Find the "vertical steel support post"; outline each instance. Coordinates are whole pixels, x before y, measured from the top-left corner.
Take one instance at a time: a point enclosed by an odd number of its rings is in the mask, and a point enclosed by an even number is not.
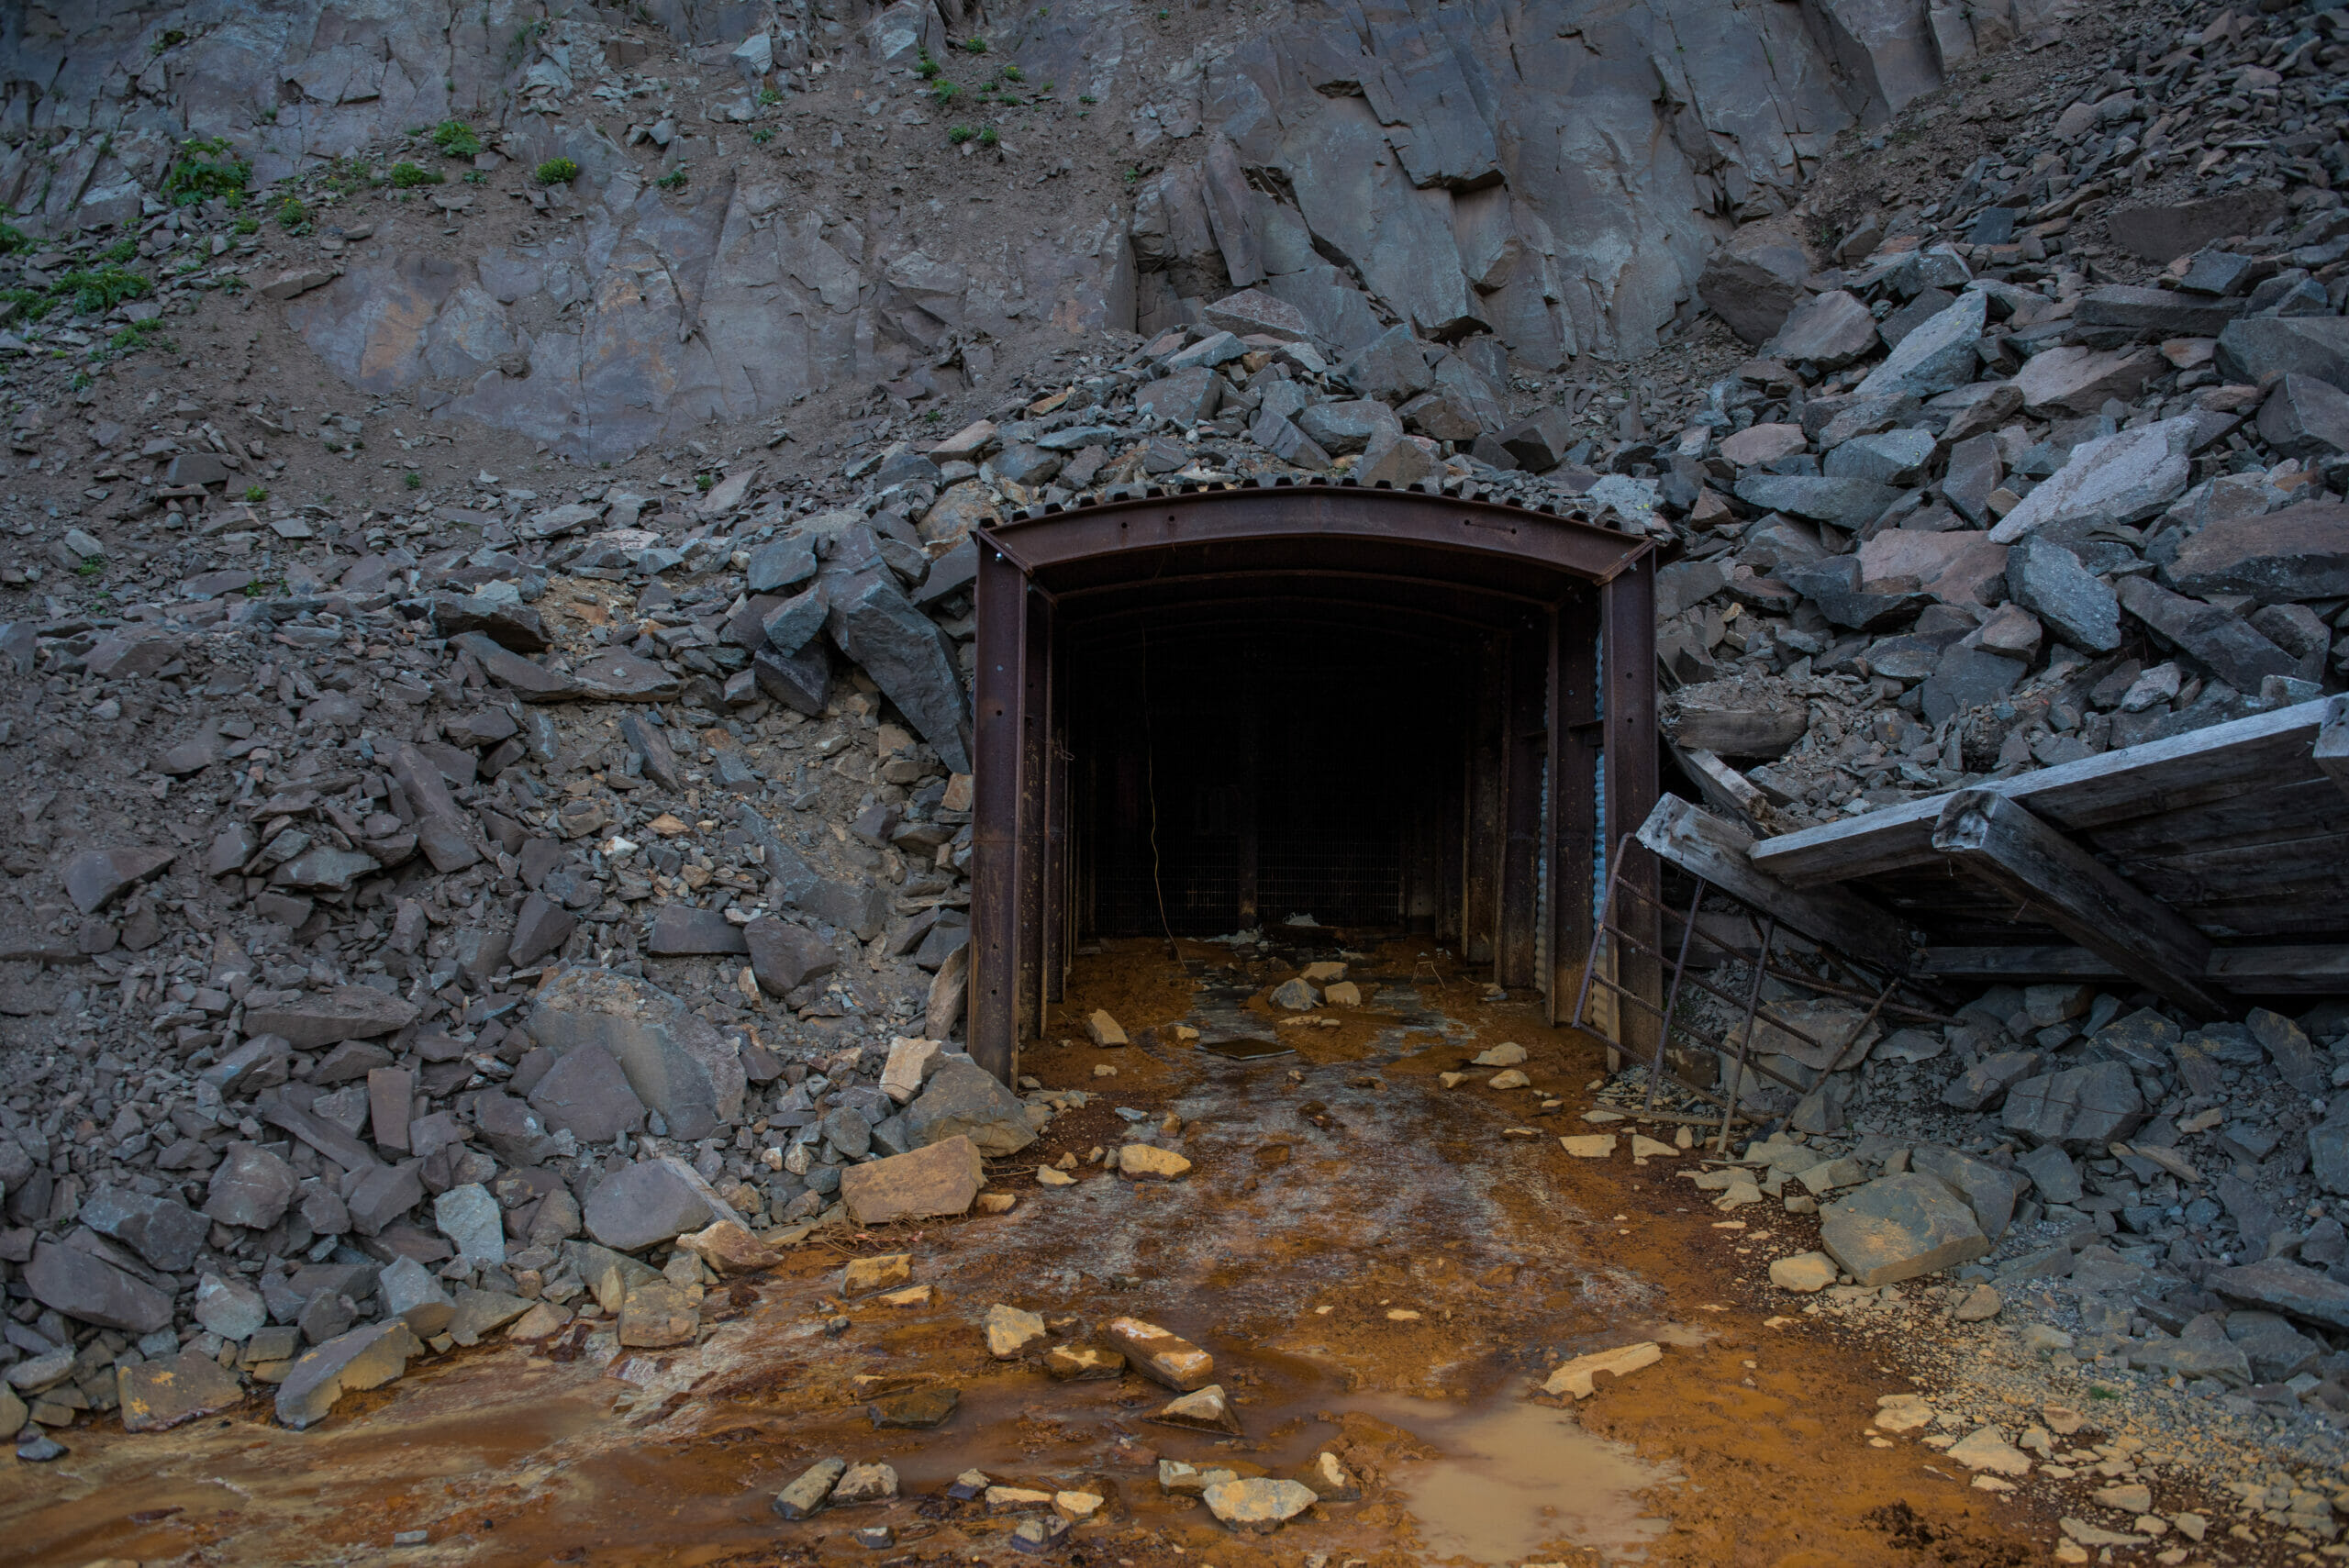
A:
[[[1596,686],[1599,635],[1597,595],[1585,590],[1562,602],[1551,616],[1549,696],[1549,957],[1548,1018],[1554,1026],[1563,1015],[1563,998],[1576,994],[1592,940],[1599,832],[1598,788],[1600,742]]]
[[[1023,782],[1021,776],[1028,585],[1023,571],[981,538],[977,577],[973,862],[973,934],[966,1028],[970,1053],[978,1064],[1008,1084],[1016,1078],[1020,921],[1018,854]]]
[[[1635,560],[1599,590],[1604,631],[1606,828],[1610,839],[1636,831],[1654,806],[1658,791],[1653,625],[1654,557],[1652,551]],[[1620,923],[1647,951],[1627,947],[1620,956],[1618,983],[1661,1011],[1662,968],[1652,953],[1660,949],[1658,863],[1653,856],[1642,856],[1638,865],[1625,868],[1627,882],[1644,895]],[[1656,1018],[1634,1007],[1622,1016],[1623,1047],[1635,1060],[1653,1055]]]

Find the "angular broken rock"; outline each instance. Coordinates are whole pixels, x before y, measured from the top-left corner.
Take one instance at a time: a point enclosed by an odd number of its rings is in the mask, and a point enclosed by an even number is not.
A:
[[[955,1061],[940,1070],[903,1114],[907,1133],[914,1143],[926,1146],[959,1136],[967,1137],[983,1154],[996,1158],[1016,1152],[1034,1142],[1037,1135],[1027,1116],[1027,1106],[985,1070],[967,1061]]]
[[[273,1035],[284,1038],[295,1051],[315,1051],[344,1040],[368,1039],[398,1031],[416,1020],[420,1011],[414,1004],[369,985],[344,984],[325,993],[307,993],[296,1000],[247,1010],[244,1026],[248,1036]]]
[[[658,1277],[634,1284],[628,1290],[618,1319],[618,1344],[629,1348],[660,1349],[689,1343],[699,1329],[698,1311],[685,1291],[665,1278]]]
[[[195,1317],[198,1326],[228,1340],[245,1341],[269,1323],[267,1304],[259,1291],[244,1281],[207,1273],[199,1280],[195,1297]]]
[[[618,1062],[599,1045],[579,1046],[559,1059],[529,1091],[529,1102],[551,1131],[570,1131],[583,1143],[605,1143],[624,1133],[632,1135],[643,1129],[646,1112]]]
[[[1181,1178],[1192,1169],[1192,1162],[1179,1154],[1147,1144],[1135,1143],[1123,1146],[1118,1152],[1118,1168],[1120,1173],[1130,1178],[1170,1181]]]
[[[898,1496],[899,1479],[893,1467],[885,1463],[867,1462],[852,1466],[845,1471],[834,1487],[829,1502],[836,1507],[890,1499]]]
[[[848,1166],[841,1172],[840,1195],[852,1222],[863,1228],[892,1220],[967,1213],[985,1180],[981,1151],[968,1136],[957,1135],[906,1153]]]
[[[1157,1423],[1195,1430],[1223,1432],[1236,1437],[1242,1435],[1242,1428],[1221,1385],[1209,1385],[1196,1391],[1184,1394],[1160,1408],[1150,1419]]]
[[[1206,1386],[1214,1376],[1214,1358],[1202,1349],[1160,1327],[1134,1318],[1121,1317],[1112,1319],[1106,1329],[1107,1337],[1144,1373],[1177,1392],[1189,1392]]]
[[[1114,1379],[1121,1375],[1127,1365],[1127,1359],[1122,1353],[1096,1347],[1055,1345],[1047,1352],[1044,1364],[1048,1373],[1058,1381],[1088,1381]]]
[[[823,1507],[847,1469],[846,1462],[837,1458],[827,1458],[817,1462],[778,1493],[772,1506],[774,1512],[789,1521],[807,1518]]]
[[[677,1245],[694,1253],[721,1277],[763,1271],[780,1262],[784,1254],[737,1221],[719,1219],[702,1230],[677,1238]]]
[[[111,1187],[102,1188],[83,1202],[77,1218],[93,1229],[128,1244],[152,1267],[174,1273],[189,1269],[209,1229],[205,1217],[172,1199]]]
[[[2032,1464],[2029,1456],[2012,1446],[1995,1427],[1984,1426],[1961,1440],[1946,1451],[1947,1457],[1971,1470],[2017,1476],[2028,1473]]]
[[[2135,1131],[2146,1116],[2136,1081],[2125,1063],[2108,1060],[2025,1080],[2009,1090],[2001,1125],[2043,1143],[2055,1143],[2076,1149],[2099,1149]]]
[[[2265,516],[2229,518],[2210,522],[2182,546],[2163,576],[2181,593],[2206,598],[2218,594],[2248,595],[2268,604],[2334,598],[2349,592],[2349,506],[2329,501],[2302,503]]]
[[[583,1211],[587,1230],[598,1243],[618,1252],[635,1252],[708,1225],[715,1216],[702,1191],[666,1159],[634,1164],[605,1179],[590,1195]]]
[[[1991,1247],[1968,1207],[1939,1180],[1918,1173],[1903,1173],[1878,1178],[1821,1210],[1821,1245],[1861,1286],[1873,1287],[1930,1273],[1983,1256]]]
[[[844,1299],[852,1299],[896,1287],[909,1282],[911,1275],[910,1253],[894,1253],[852,1259],[844,1267],[840,1293]]]
[[[454,1304],[440,1283],[416,1258],[404,1255],[384,1269],[377,1282],[384,1317],[404,1322],[421,1340],[444,1332],[454,1315]]]
[[[1991,541],[2009,544],[2035,531],[2057,525],[2096,527],[2110,524],[2135,524],[2157,514],[2187,490],[2197,423],[2191,417],[2182,417],[2085,441],[2073,449],[2063,468],[2038,485],[1988,531]]]
[[[1039,1314],[997,1303],[989,1308],[983,1326],[990,1355],[999,1360],[1014,1359],[1031,1343],[1045,1337],[1046,1330],[1043,1319]]]
[[[125,1430],[139,1432],[165,1430],[190,1420],[217,1413],[241,1404],[247,1395],[236,1376],[210,1357],[189,1352],[118,1367],[117,1386],[120,1415]]]
[[[1616,1379],[1662,1360],[1661,1345],[1654,1341],[1642,1341],[1574,1358],[1556,1368],[1542,1385],[1542,1392],[1551,1396],[1570,1395],[1577,1400],[1590,1396],[1595,1391],[1595,1377],[1603,1373]]]
[[[540,987],[529,1024],[532,1039],[560,1055],[587,1045],[598,1046],[619,1063],[639,1100],[664,1117],[671,1138],[697,1140],[739,1118],[747,1082],[735,1044],[675,996],[643,981],[608,970],[574,966],[565,968]]]
[[[153,849],[126,848],[106,851],[90,850],[80,851],[68,864],[63,880],[69,896],[82,915],[93,914],[128,888],[167,868],[177,857],[177,851]],[[248,1029],[250,1033],[264,1031]]]
[[[1769,1276],[1772,1284],[1778,1288],[1800,1294],[1813,1294],[1834,1284],[1840,1273],[1834,1262],[1826,1253],[1813,1251],[1774,1260],[1770,1266]]]
[[[1220,1521],[1236,1529],[1264,1533],[1278,1529],[1319,1500],[1312,1489],[1301,1482],[1258,1477],[1219,1483],[1207,1487],[1202,1495],[1210,1511]]]
[[[279,1422],[298,1431],[323,1420],[345,1393],[372,1390],[404,1375],[408,1359],[418,1348],[407,1326],[395,1318],[350,1330],[313,1348],[295,1362],[276,1394],[275,1411]]]
[[[2349,1285],[2305,1266],[2281,1258],[2272,1258],[2244,1265],[2210,1271],[2205,1286],[2221,1296],[2339,1329],[2349,1329]]]
[[[754,919],[740,929],[759,985],[770,995],[785,996],[813,980],[832,973],[838,966],[838,953],[812,931],[796,923],[768,916]]]
[[[930,1071],[946,1047],[938,1040],[897,1036],[892,1041],[880,1080],[880,1089],[898,1105],[905,1105],[918,1095]]]

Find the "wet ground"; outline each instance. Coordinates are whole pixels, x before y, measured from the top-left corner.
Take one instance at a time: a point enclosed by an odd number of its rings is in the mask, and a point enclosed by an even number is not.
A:
[[[689,1351],[555,1359],[507,1345],[459,1353],[344,1406],[310,1433],[277,1429],[261,1406],[161,1436],[75,1429],[64,1461],[14,1470],[0,1495],[0,1562],[36,1563],[851,1563],[1011,1561],[1010,1519],[942,1496],[954,1475],[974,1466],[999,1483],[1096,1492],[1109,1504],[1054,1553],[1069,1563],[1234,1568],[1443,1563],[2000,1564],[2045,1560],[2054,1521],[1968,1485],[1965,1473],[1906,1439],[1870,1446],[1876,1396],[1914,1386],[1887,1351],[1794,1318],[1740,1279],[1770,1256],[1811,1246],[1785,1218],[1726,1223],[1671,1173],[1689,1157],[1582,1162],[1563,1153],[1601,1065],[1596,1043],[1542,1025],[1538,996],[1486,1001],[1484,985],[1425,944],[1276,931],[1273,950],[1130,942],[1080,958],[1066,1004],[1021,1068],[1047,1087],[1098,1091],[1029,1151],[990,1166],[991,1186],[1019,1195],[1011,1213],[820,1239],[733,1296],[739,1310]],[[1168,1393],[1138,1378],[1071,1385],[988,1356],[977,1323],[996,1301],[1033,1310],[1078,1342],[1119,1314],[1147,1318],[1208,1348],[1245,1429],[1236,1440],[1152,1424]],[[1291,1477],[1328,1450],[1362,1481],[1362,1500],[1323,1503],[1275,1536],[1235,1537],[1195,1500],[1160,1493],[1156,1458]],[[905,1496],[785,1524],[769,1508],[778,1488],[825,1455],[893,1464]],[[1575,1404],[1528,1396],[1564,1358],[1642,1339],[1664,1343],[1664,1359]],[[937,1296],[923,1307],[841,1302],[834,1294],[847,1257],[903,1251]],[[1087,1156],[1172,1115],[1189,1176],[1161,1185],[1103,1173]],[[1286,1023],[1263,999],[1297,964],[1346,961],[1364,1004]],[[933,1430],[875,1430],[866,1407],[876,1396],[923,1385],[959,1390],[955,1414]],[[1449,1090],[1437,1076],[1505,1040],[1525,1046],[1531,1087],[1494,1092],[1485,1068]],[[1107,1006],[1138,1039],[1119,1051],[1085,1044],[1079,1019]],[[1070,1151],[1077,1184],[1047,1189],[1033,1173]],[[890,1524],[896,1544],[867,1551],[855,1530]],[[1176,1022],[1242,1060],[1179,1042]]]

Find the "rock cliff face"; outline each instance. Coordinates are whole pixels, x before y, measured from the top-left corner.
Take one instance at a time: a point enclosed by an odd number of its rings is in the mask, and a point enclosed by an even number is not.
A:
[[[479,6],[215,1],[174,7],[30,6],[0,21],[0,199],[37,235],[138,218],[185,138],[222,139],[262,190],[301,193],[326,226],[340,164],[424,128],[461,119],[487,144],[484,161],[570,159],[577,180],[548,187],[502,244],[353,234],[340,280],[294,307],[309,346],[359,389],[485,420],[574,457],[611,459],[705,425],[769,417],[812,393],[958,389],[993,375],[998,356],[1108,327],[1148,331],[1200,317],[1205,302],[1255,285],[1297,307],[1319,338],[1351,351],[1399,322],[1431,339],[1489,338],[1528,369],[1641,355],[1694,317],[1699,274],[1738,224],[1782,214],[1838,130],[1880,120],[1969,57],[2052,21],[2035,6],[1928,6],[1924,0],[1661,0],[1627,6],[1355,3],[1165,13],[1078,0],[996,23],[921,4],[670,5],[621,12],[496,1]],[[476,200],[456,187],[429,195],[454,237],[480,233]]]

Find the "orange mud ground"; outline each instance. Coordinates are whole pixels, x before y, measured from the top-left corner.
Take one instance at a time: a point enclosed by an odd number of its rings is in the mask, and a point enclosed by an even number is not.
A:
[[[306,1434],[277,1429],[262,1404],[163,1435],[125,1436],[111,1420],[62,1433],[70,1458],[11,1470],[0,1506],[0,1562],[70,1565],[110,1558],[152,1563],[1013,1563],[1008,1520],[941,1496],[955,1473],[1104,1494],[1109,1506],[1052,1555],[1076,1565],[1241,1568],[1480,1562],[1718,1565],[2010,1564],[2046,1561],[2055,1521],[1980,1491],[1911,1438],[1867,1445],[1876,1396],[1913,1386],[1885,1354],[1800,1317],[1768,1327],[1768,1289],[1738,1283],[1771,1256],[1815,1244],[1781,1214],[1768,1246],[1746,1241],[1671,1172],[1691,1159],[1578,1161],[1561,1152],[1601,1064],[1594,1041],[1542,1025],[1540,997],[1489,1003],[1449,959],[1400,940],[1352,965],[1366,1001],[1335,1028],[1278,1026],[1262,995],[1293,970],[1277,960],[1219,976],[1252,990],[1247,1022],[1298,1053],[1243,1065],[1148,1037],[1121,1051],[1082,1044],[1081,1018],[1106,1006],[1133,1032],[1185,1018],[1200,976],[1234,962],[1223,947],[1128,942],[1079,961],[1066,1004],[1021,1068],[1047,1086],[1100,1092],[992,1173],[1013,1212],[817,1240],[732,1295],[698,1347],[655,1353],[588,1352],[564,1363],[503,1343],[425,1363]],[[1076,1340],[1119,1313],[1158,1321],[1208,1349],[1248,1429],[1237,1441],[1150,1424],[1168,1393],[1141,1380],[1058,1385],[1028,1364],[990,1361],[976,1324],[996,1301],[1029,1307]],[[1274,1536],[1235,1537],[1197,1502],[1160,1495],[1155,1456],[1290,1475],[1327,1448],[1363,1480],[1363,1501],[1323,1504]],[[1075,1187],[1039,1187],[1035,1166],[1117,1139],[1116,1105],[1182,1118],[1187,1179],[1146,1186],[1081,1165]],[[828,1454],[893,1463],[907,1496],[790,1525],[769,1511],[776,1489]],[[1561,1415],[1523,1398],[1566,1355],[1653,1337],[1665,1356]],[[928,1308],[841,1303],[833,1294],[847,1256],[896,1250],[940,1295]],[[957,1413],[932,1431],[874,1431],[863,1407],[875,1392],[931,1381],[961,1390]],[[1527,1047],[1531,1090],[1439,1085],[1479,1049],[1511,1039]],[[879,1521],[896,1527],[895,1546],[868,1551],[852,1532]],[[1287,958],[1334,957],[1337,933],[1318,932]]]

